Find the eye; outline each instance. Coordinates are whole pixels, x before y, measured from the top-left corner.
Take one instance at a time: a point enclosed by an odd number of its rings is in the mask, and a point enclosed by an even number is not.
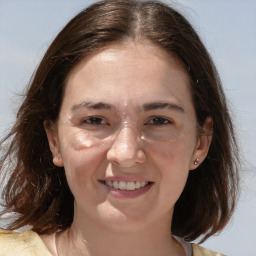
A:
[[[152,125],[156,126],[167,125],[174,124],[172,123],[174,122],[169,119],[164,117],[158,116],[154,116],[156,117],[152,117],[144,124],[147,125]]]
[[[91,116],[93,117],[89,117],[83,120],[83,124],[93,125],[94,126],[107,125],[106,119],[105,121],[103,118],[95,116]]]

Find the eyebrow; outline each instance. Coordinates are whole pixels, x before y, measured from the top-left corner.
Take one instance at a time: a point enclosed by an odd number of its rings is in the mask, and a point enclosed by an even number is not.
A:
[[[82,103],[74,105],[75,106],[72,106],[71,110],[74,111],[75,111],[82,108],[86,108],[98,110],[101,109],[114,109],[116,108],[112,105],[107,103],[101,102],[95,102],[97,103],[91,102],[82,102]]]
[[[152,103],[147,103],[143,104],[142,108],[145,112],[146,111],[161,109],[172,109],[177,110],[184,113],[185,112],[184,108],[177,104],[166,102],[150,102]],[[103,109],[117,109],[112,104],[101,102],[82,102],[82,103],[74,105],[71,109],[72,111],[73,112],[79,109],[86,108],[98,110]]]
[[[183,107],[177,104],[164,102],[153,102],[149,103],[143,104],[143,109],[146,111],[161,109],[172,109],[177,110],[184,113],[185,111]]]

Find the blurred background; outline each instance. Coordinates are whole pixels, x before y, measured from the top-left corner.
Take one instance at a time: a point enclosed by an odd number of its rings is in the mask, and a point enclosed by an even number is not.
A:
[[[188,18],[198,32],[217,65],[226,93],[229,99],[232,112],[236,125],[244,161],[241,173],[242,177],[242,190],[240,200],[234,216],[232,220],[222,233],[207,240],[203,245],[207,248],[222,252],[230,256],[256,256],[256,248],[255,244],[256,230],[256,152],[255,148],[256,140],[256,0],[177,0],[175,1],[164,1],[171,4]],[[0,137],[2,138],[13,122],[16,110],[20,102],[20,97],[30,78],[47,48],[56,35],[73,16],[82,9],[95,1],[75,0],[43,0],[39,1],[29,0],[0,0]],[[0,219],[0,226],[4,224],[6,220]]]

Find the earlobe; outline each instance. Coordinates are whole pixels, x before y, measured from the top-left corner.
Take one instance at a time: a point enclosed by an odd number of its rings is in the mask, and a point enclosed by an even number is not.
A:
[[[47,137],[49,146],[52,153],[53,158],[53,162],[55,166],[59,167],[63,167],[64,166],[59,146],[58,138],[56,129],[52,123],[50,121],[46,120],[44,122],[44,127]]]
[[[213,133],[213,122],[211,118],[209,117],[208,117],[205,122],[202,128],[201,127],[201,132],[199,136],[195,150],[191,160],[190,169],[190,170],[194,170],[195,169],[203,162],[207,155],[212,141]]]

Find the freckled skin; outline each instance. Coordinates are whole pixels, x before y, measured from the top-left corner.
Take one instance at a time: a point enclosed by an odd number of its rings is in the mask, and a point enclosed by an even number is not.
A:
[[[79,224],[82,220],[93,223],[110,230],[134,231],[152,227],[154,222],[171,224],[173,208],[185,185],[189,171],[193,166],[193,162],[200,152],[198,148],[199,142],[196,131],[196,119],[191,97],[187,73],[183,66],[175,57],[168,55],[155,46],[148,43],[143,44],[127,42],[119,45],[114,45],[98,54],[84,60],[69,75],[57,125],[57,131],[52,138],[56,141],[54,154],[59,156],[60,161],[55,165],[64,166],[68,182],[75,199],[74,223]],[[141,105],[153,101],[168,101],[182,105],[186,122],[184,131],[180,137],[174,141],[151,141],[140,137],[136,124],[147,118],[153,113],[141,110]],[[98,180],[111,176],[128,176],[130,175],[141,177],[154,183],[148,192],[136,198],[122,200],[112,196]],[[103,116],[111,125],[104,126],[103,132],[111,127],[112,123],[127,123],[131,126],[121,126],[116,130],[114,135],[106,136],[101,135],[101,128],[96,131],[98,136],[91,136],[81,124],[81,120],[88,115]],[[79,112],[78,117],[72,117],[72,106],[84,101],[106,102],[114,106],[115,110],[87,110]],[[157,110],[157,114],[169,115],[169,110]]]

